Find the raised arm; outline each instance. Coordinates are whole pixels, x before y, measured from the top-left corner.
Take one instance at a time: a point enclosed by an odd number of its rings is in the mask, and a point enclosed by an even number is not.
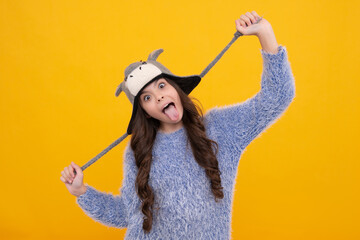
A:
[[[286,48],[283,46],[277,46],[273,32],[266,28],[266,31],[259,31],[264,34],[258,34],[260,42],[267,50],[263,49],[260,50],[263,58],[263,71],[261,77],[261,90],[254,96],[241,103],[238,103],[230,106],[213,108],[206,115],[207,124],[215,137],[231,152],[235,154],[233,165],[237,163],[239,155],[254,138],[275,122],[288,107],[292,101],[295,95],[295,88],[294,79],[288,59]],[[276,50],[272,49],[276,45]],[[264,20],[266,19],[262,19],[259,24]]]

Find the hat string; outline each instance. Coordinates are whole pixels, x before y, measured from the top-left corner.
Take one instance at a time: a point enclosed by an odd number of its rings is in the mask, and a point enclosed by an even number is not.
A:
[[[219,60],[223,55],[229,48],[238,38],[239,37],[244,35],[237,31],[234,35],[233,39],[228,43],[226,47],[222,50],[210,64],[201,72],[200,77],[203,78],[209,71]],[[95,162],[109,151],[114,147],[124,140],[128,135],[126,132],[124,135],[123,135],[115,141],[105,149],[96,156],[90,160],[84,165],[81,168],[83,172],[84,170]]]
[[[209,71],[220,59],[224,54],[237,39],[241,36],[243,36],[243,34],[237,31],[236,31],[233,38],[227,45],[215,58],[201,73],[199,76],[202,78],[206,75]],[[84,171],[84,170],[95,162],[109,151],[114,147],[124,140],[124,139],[130,134],[126,133],[123,135],[111,144],[105,149],[96,156],[86,163],[86,164],[81,167],[82,171]],[[259,22],[262,18],[262,17],[255,23],[255,24]],[[76,174],[75,169],[74,172]]]
[[[84,170],[95,162],[109,151],[114,147],[124,140],[128,135],[126,132],[124,135],[123,135],[111,144],[105,149],[100,153],[89,161],[84,165],[81,168],[83,172]]]
[[[203,78],[209,71],[219,60],[230,47],[238,38],[239,37],[243,35],[243,34],[237,31],[234,35],[233,39],[229,42],[225,48],[221,51],[209,65],[201,72],[200,77]]]

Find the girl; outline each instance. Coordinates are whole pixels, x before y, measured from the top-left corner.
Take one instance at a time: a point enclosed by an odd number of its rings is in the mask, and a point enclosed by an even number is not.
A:
[[[271,25],[267,20],[260,18],[256,11],[244,13],[236,22],[236,30],[245,35],[253,35],[257,36],[263,49],[260,50],[263,58],[263,71],[261,79],[261,89],[256,95],[244,102],[220,108],[213,108],[203,116],[200,109],[188,96],[200,81],[198,76],[179,77],[174,75],[156,60],[160,52],[156,51],[149,55],[148,61],[131,64],[125,71],[125,80],[117,87],[116,96],[123,90],[133,104],[133,113],[127,132],[132,135],[130,143],[126,148],[124,156],[124,178],[119,195],[107,194],[99,191],[83,182],[83,173],[80,167],[73,162],[62,171],[61,179],[71,194],[77,196],[77,203],[91,218],[108,226],[127,228],[125,239],[231,239],[231,216],[233,193],[239,160],[242,153],[251,141],[278,119],[288,107],[295,95],[294,78],[288,61],[286,48],[277,44]]]

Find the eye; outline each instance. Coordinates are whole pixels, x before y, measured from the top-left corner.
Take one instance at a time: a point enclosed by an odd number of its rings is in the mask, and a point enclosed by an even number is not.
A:
[[[159,88],[164,88],[165,87],[165,83],[160,83],[159,86]]]
[[[143,97],[144,101],[148,101],[150,98],[150,96],[148,95],[146,95]]]

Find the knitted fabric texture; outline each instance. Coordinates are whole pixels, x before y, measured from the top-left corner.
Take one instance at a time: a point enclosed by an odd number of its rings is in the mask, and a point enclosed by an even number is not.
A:
[[[276,54],[268,53],[260,49],[263,59],[263,71],[261,77],[261,90],[252,97],[243,102],[228,106],[211,108],[204,116],[206,132],[209,137],[218,143],[219,149],[217,157],[219,164],[224,195],[220,202],[215,202],[210,186],[210,180],[206,177],[205,170],[198,165],[193,156],[190,145],[187,140],[186,131],[184,127],[172,133],[165,133],[158,131],[153,148],[153,160],[150,173],[149,183],[153,190],[155,195],[154,216],[151,232],[147,234],[142,230],[143,218],[140,200],[136,193],[135,184],[137,169],[131,146],[127,145],[124,155],[124,177],[119,196],[102,192],[88,185],[87,191],[76,199],[77,204],[82,208],[85,213],[96,221],[110,227],[127,228],[125,239],[231,239],[231,220],[235,181],[240,157],[247,146],[279,118],[283,114],[295,97],[295,86],[294,79],[287,55],[286,47],[280,45]]]

